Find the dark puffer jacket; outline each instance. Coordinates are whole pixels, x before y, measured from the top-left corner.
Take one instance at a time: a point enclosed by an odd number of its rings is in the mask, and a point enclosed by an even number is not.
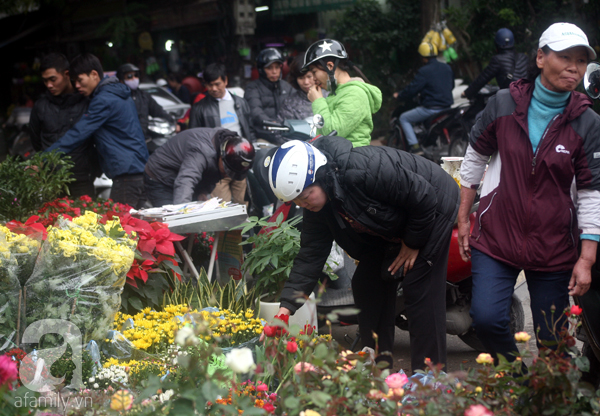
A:
[[[120,83],[116,77],[107,77],[100,82],[92,94],[89,108],[80,120],[64,135],[46,150],[50,151],[57,149],[69,154],[86,142],[93,136],[102,169],[109,178],[115,178],[122,175],[129,175],[142,174],[148,157],[148,151],[133,101],[128,87]]]
[[[514,49],[505,49],[491,58],[489,64],[471,84],[464,92],[466,97],[470,99],[474,97],[480,89],[486,85],[491,79],[496,78],[499,87],[502,89],[508,88],[510,83],[526,77],[528,64],[528,59],[525,54],[515,52]],[[507,78],[507,74],[511,74],[513,78]]]
[[[147,140],[149,137],[149,132],[148,128],[149,124],[149,116],[165,119],[171,122],[175,122],[174,118],[163,109],[154,99],[149,93],[138,88],[138,89],[131,91],[131,95],[136,107],[137,112],[144,136]]]
[[[294,301],[299,291],[309,295],[315,286],[334,240],[352,257],[359,260],[390,244],[390,240],[401,238],[407,246],[419,250],[419,256],[430,263],[444,242],[442,236],[447,235],[452,227],[458,211],[459,199],[459,188],[454,180],[435,163],[409,153],[381,146],[366,146],[353,148],[352,143],[345,139],[337,137],[327,137],[318,140],[313,144],[327,156],[329,162],[324,177],[320,176],[319,183],[327,194],[329,201],[319,212],[305,211],[301,240],[301,249],[294,262],[293,269],[281,295],[281,305],[295,312],[298,306]],[[346,218],[356,221],[371,233],[357,233]]]
[[[215,134],[221,128],[193,128],[178,134],[172,138],[164,145],[158,148],[150,157],[145,169],[159,182],[173,188],[173,204],[189,202],[195,200],[199,194],[209,194],[222,178],[218,165],[219,156],[213,139]]]
[[[206,127],[221,127],[221,122],[219,108],[219,102],[208,94],[206,97],[193,105],[191,111],[189,119],[189,128]],[[253,142],[255,139],[254,133],[249,126],[249,122],[251,118],[251,113],[250,108],[247,102],[244,98],[231,94],[234,101],[234,106],[242,131],[242,136]]]
[[[313,116],[312,103],[307,99],[307,94],[300,90],[294,89],[282,103],[279,115],[279,121],[283,121],[287,119],[298,120]],[[325,96],[327,92],[323,90]]]
[[[293,90],[292,86],[284,80],[273,82],[261,77],[257,80],[250,82],[246,88],[244,97],[250,106],[252,119],[251,126],[254,130],[255,136],[269,140],[273,140],[272,137],[276,136],[262,129],[262,122],[266,120],[269,121],[276,121],[280,112],[281,104]]]
[[[42,151],[49,147],[61,137],[80,119],[87,109],[90,100],[78,93],[55,96],[47,92],[36,101],[32,110],[29,125],[32,144],[36,151]],[[76,180],[88,180],[98,173],[99,168],[96,151],[91,140],[69,153],[74,166],[72,171]]]

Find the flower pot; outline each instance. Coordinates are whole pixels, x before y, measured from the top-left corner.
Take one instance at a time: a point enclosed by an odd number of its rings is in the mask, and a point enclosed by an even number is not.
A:
[[[295,324],[299,325],[301,329],[307,324],[315,327],[315,334],[317,331],[317,317],[316,304],[312,302],[307,302],[298,309],[295,314],[290,316],[289,325]],[[274,317],[279,310],[280,304],[279,302],[267,302],[260,300],[260,307],[259,318],[271,323]],[[314,301],[315,298],[314,293],[310,295],[309,299]]]

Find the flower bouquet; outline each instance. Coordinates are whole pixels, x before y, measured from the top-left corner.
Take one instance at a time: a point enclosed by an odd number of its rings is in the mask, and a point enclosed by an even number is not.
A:
[[[0,345],[8,346],[12,343],[16,343],[21,324],[21,316],[20,312],[22,303],[21,283],[30,276],[39,251],[41,237],[41,233],[36,233],[29,236],[24,234],[13,233],[9,228],[0,225]]]
[[[55,226],[48,227],[48,233],[32,275],[25,285],[25,305],[27,325],[40,320],[53,318],[67,320],[76,325],[81,332],[84,342],[94,339],[104,339],[107,330],[112,327],[114,317],[121,304],[120,297],[126,279],[126,275],[133,261],[136,240],[126,234],[117,218],[102,224],[98,222],[100,215],[89,211],[71,221],[60,216]]]

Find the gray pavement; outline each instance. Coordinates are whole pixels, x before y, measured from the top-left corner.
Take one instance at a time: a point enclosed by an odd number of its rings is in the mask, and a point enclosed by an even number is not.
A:
[[[479,353],[467,345],[457,336],[447,335],[447,371],[451,372],[478,366],[475,360]],[[398,371],[402,369],[409,374],[411,373],[410,363],[409,336],[408,332],[396,328],[394,349],[393,353],[394,357],[394,371]],[[520,280],[517,286],[516,293],[518,297],[522,300],[525,314],[525,331],[532,335],[534,334],[529,299],[529,294],[525,283]],[[355,325],[346,326],[334,325],[332,328],[333,336],[342,346],[350,348],[351,342],[345,337],[354,338],[358,327]],[[529,347],[535,355],[537,352],[533,336],[529,343]],[[526,364],[530,364],[530,360],[526,360]]]

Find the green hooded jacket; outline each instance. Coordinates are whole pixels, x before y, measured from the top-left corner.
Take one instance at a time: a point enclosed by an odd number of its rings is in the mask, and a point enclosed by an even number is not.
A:
[[[319,98],[312,103],[313,113],[322,115],[324,120],[324,127],[317,132],[321,134],[327,134],[334,130],[338,131],[337,135],[351,141],[354,147],[369,145],[371,141],[371,133],[373,129],[372,115],[380,109],[382,102],[382,92],[376,87],[366,83],[361,78],[353,78],[349,82],[337,86],[335,94],[324,98]]]

